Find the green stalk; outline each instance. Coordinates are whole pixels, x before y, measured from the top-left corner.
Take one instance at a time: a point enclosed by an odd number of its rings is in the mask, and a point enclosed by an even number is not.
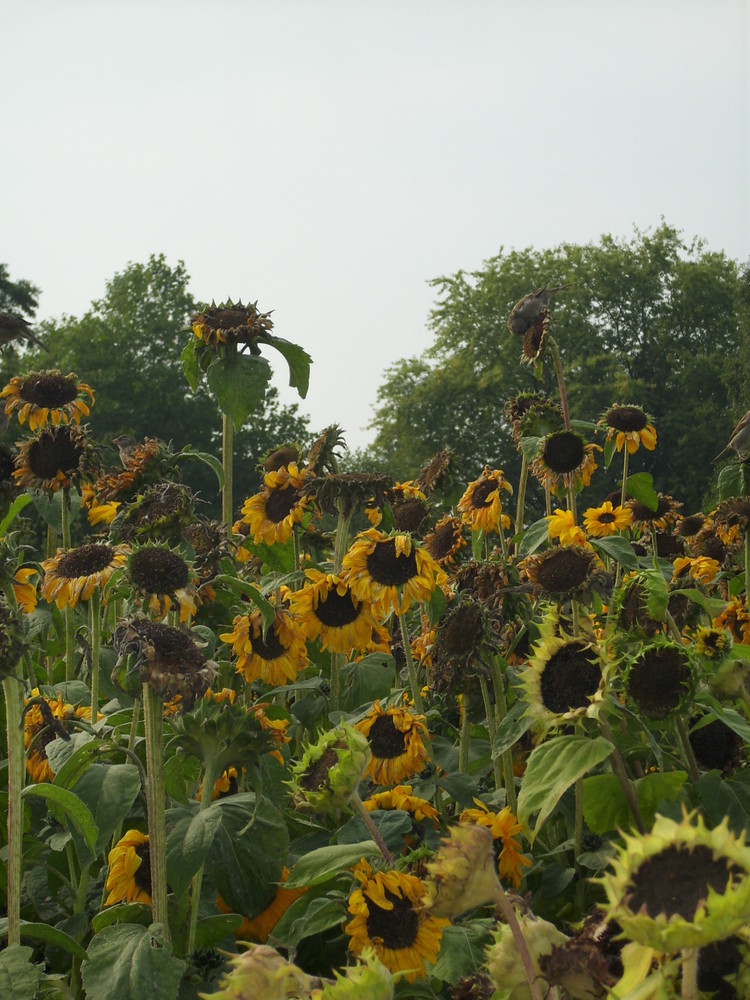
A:
[[[405,621],[404,616],[398,615],[404,653],[412,696],[416,710],[420,714],[424,714],[424,705],[418,680],[416,669],[411,652],[409,637]]]
[[[368,811],[365,807],[358,793],[356,790],[349,803],[355,814],[362,820],[387,863],[392,866],[394,863],[393,858],[381,835]]]
[[[644,834],[646,830],[640,811],[637,796],[628,776],[624,760],[620,751],[616,745],[611,731],[605,720],[600,716],[599,722],[602,733],[607,740],[612,744],[613,749],[610,755],[610,760],[613,770],[619,781],[631,813],[638,829],[639,833]]]
[[[349,528],[352,515],[352,509],[346,514],[346,502],[341,498],[336,498],[336,505],[338,512],[338,516],[335,537],[333,559],[333,570],[334,574],[340,573],[342,562],[348,547]]]
[[[548,339],[548,344],[552,357],[557,378],[564,423],[566,430],[570,430],[570,421],[568,409],[567,395],[562,365],[558,347],[554,339],[550,335]]]
[[[471,726],[469,718],[469,711],[471,703],[470,693],[466,689],[463,693],[462,708],[462,715],[459,746],[459,773],[468,773],[470,734]]]
[[[192,881],[189,924],[186,956],[190,956],[195,949],[195,944],[204,864],[201,864]],[[214,757],[207,757],[204,762],[204,772],[199,811],[203,812],[211,805],[214,785],[219,776],[219,770]]]
[[[21,721],[23,709],[23,686],[16,668],[12,674],[4,678],[2,682],[5,702],[8,755],[7,856],[7,897],[8,947],[20,944],[20,907],[22,868],[23,808],[21,796],[25,780],[25,754],[23,732]]]
[[[577,895],[580,912],[583,916],[583,897],[585,884],[578,858],[582,851],[584,818],[583,813],[583,777],[581,776],[575,781],[575,806],[574,829],[574,867],[576,874]]]
[[[681,715],[677,714],[675,717],[676,726],[681,746],[687,765],[691,779],[695,784],[699,781],[700,775],[695,756],[689,740],[689,736],[685,722]]]
[[[75,630],[74,611],[67,605],[63,610],[65,634],[65,646],[66,680],[70,681],[75,679],[74,657],[75,653],[75,641],[74,634]],[[67,552],[70,548],[70,513],[69,490],[65,488],[62,492],[61,505],[61,526],[62,548]]]
[[[490,745],[491,749],[494,745],[495,737],[497,729],[494,710],[491,704],[486,679],[480,675],[480,685],[484,706]],[[500,759],[493,757],[492,760],[495,788],[498,789],[502,786],[502,773]]]
[[[495,715],[496,727],[501,724],[507,713],[507,702],[504,677],[501,671],[498,657],[492,656],[490,660],[491,677],[495,701]],[[504,783],[506,794],[506,804],[510,807],[513,814],[517,814],[517,801],[512,756],[512,751],[509,747],[502,753],[502,760]]]
[[[101,638],[101,591],[96,587],[89,600],[89,623],[91,647],[91,721],[93,726],[97,722],[99,689],[100,658]]]
[[[684,1000],[694,1000],[699,996],[697,979],[698,969],[698,948],[688,948],[682,950],[682,960],[681,977],[682,981],[681,996]]]
[[[345,654],[331,652],[330,657],[330,703],[331,711],[338,711],[340,702],[341,692],[341,670],[345,663]]]
[[[525,500],[529,469],[528,462],[525,453],[522,452],[522,465],[519,480],[516,515],[515,526],[515,533],[517,534],[523,530],[525,509]]]
[[[148,818],[152,908],[154,923],[161,925],[161,931],[166,940],[170,939],[168,915],[166,864],[165,786],[163,768],[163,699],[145,682],[142,689],[142,700],[144,716],[147,773],[146,792]]]
[[[495,892],[495,903],[502,912],[513,936],[519,956],[521,960],[532,1000],[542,1000],[531,956],[514,910],[502,886],[498,881]]]
[[[222,522],[231,530],[233,522],[233,426],[231,417],[222,411],[222,465],[224,473],[224,485],[222,491]]]

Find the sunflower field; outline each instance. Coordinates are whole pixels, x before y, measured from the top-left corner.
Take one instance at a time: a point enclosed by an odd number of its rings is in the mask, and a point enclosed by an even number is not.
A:
[[[456,491],[454,454],[443,449],[408,481],[342,464],[343,431],[330,425],[307,448],[286,440],[262,457],[263,488],[252,497],[232,497],[233,431],[253,416],[271,371],[266,348],[279,351],[301,396],[307,392],[310,360],[303,349],[275,335],[269,313],[231,302],[195,313],[181,363],[190,386],[205,378],[222,420],[222,459],[187,448],[178,452],[157,437],[96,442],[86,429],[97,388],[58,368],[16,375],[0,392],[15,448],[0,444],[0,652],[4,721],[0,980],[1,1000],[239,1000],[432,998],[436,1000],[628,1000],[750,997],[750,848],[744,843],[750,808],[750,610],[746,581],[750,556],[750,476],[743,452],[730,453],[718,477],[719,500],[710,512],[684,510],[679,498],[655,492],[649,472],[629,472],[630,456],[659,449],[658,428],[637,400],[619,400],[589,421],[571,420],[552,320],[552,290],[542,289],[521,299],[507,319],[527,365],[556,373],[557,395],[528,392],[498,402],[498,434],[511,434],[522,460],[519,482],[488,466]],[[222,489],[222,518],[213,520],[181,478],[183,462],[209,465]],[[593,502],[597,469],[619,469],[619,488],[604,501]],[[530,486],[544,507],[531,513]]]

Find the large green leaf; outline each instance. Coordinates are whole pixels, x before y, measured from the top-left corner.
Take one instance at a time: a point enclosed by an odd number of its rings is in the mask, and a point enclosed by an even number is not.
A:
[[[65,825],[70,821],[75,828],[82,835],[87,846],[94,853],[98,837],[98,829],[90,810],[73,792],[50,784],[43,783],[26,786],[21,793],[23,798],[37,798],[45,800],[50,813],[57,821]]]
[[[380,851],[374,841],[369,840],[360,843],[328,846],[317,849],[306,854],[297,861],[285,885],[290,888],[315,886],[331,879],[343,871],[350,869],[361,859],[378,855]]]
[[[683,786],[688,778],[687,772],[679,770],[651,773],[636,781],[636,788],[639,807],[644,824],[649,829],[653,824],[659,803],[678,799]]]
[[[492,919],[481,918],[451,925],[444,928],[439,952],[436,963],[430,971],[431,975],[451,985],[456,985],[461,977],[474,975],[483,968],[485,957],[484,953],[487,945],[491,943],[491,936],[495,923]]]
[[[331,899],[324,895],[313,897],[306,893],[292,904],[275,926],[272,933],[274,941],[286,948],[294,948],[305,938],[322,932],[343,923],[347,916],[343,901]]]
[[[522,718],[527,706],[524,701],[518,700],[510,708],[497,729],[493,746],[492,755],[495,759],[516,743],[531,726],[533,722],[533,718],[529,716]]]
[[[73,937],[56,927],[45,923],[21,920],[21,939],[41,940],[51,944],[58,948],[71,954],[80,959],[85,959],[87,955],[86,951]],[[0,921],[0,938],[6,938],[8,931],[8,921],[4,916]]]
[[[270,344],[283,355],[287,362],[289,369],[289,385],[297,389],[301,398],[305,398],[309,387],[310,369],[312,360],[309,354],[300,346],[281,338],[273,336]]]
[[[613,745],[603,737],[561,736],[549,740],[533,750],[528,760],[518,801],[518,819],[529,829],[529,837],[532,842],[566,790],[580,777],[607,758],[613,750]],[[533,814],[537,814],[535,823],[531,828],[530,821]]]
[[[620,563],[623,568],[628,569],[636,568],[638,564],[637,556],[632,546],[628,540],[621,536],[614,535],[609,537],[591,539],[591,543],[594,548],[604,553],[617,562]]]
[[[98,836],[96,846],[96,853],[101,852],[110,840],[115,830],[127,816],[141,789],[140,773],[135,765],[127,763],[123,764],[110,764],[96,763],[89,766],[74,787],[75,793],[88,808],[92,815],[98,828]]]
[[[267,386],[271,378],[272,370],[268,360],[258,355],[229,354],[212,362],[207,371],[207,378],[209,387],[216,397],[221,410],[231,418],[235,428],[239,430],[253,411],[257,410],[263,405]]]
[[[220,941],[231,936],[241,925],[244,919],[238,914],[219,914],[206,917],[199,921],[197,925],[195,943],[197,947],[209,948],[214,946]]]
[[[527,527],[523,533],[518,552],[518,558],[519,560],[531,554],[548,539],[548,522],[545,516]]]
[[[170,810],[167,815],[167,826],[171,827],[167,840],[167,875],[170,888],[178,897],[186,890],[192,878],[204,862],[222,822],[222,812],[215,804],[202,811],[185,815],[185,810]],[[177,820],[172,827],[172,819]]]
[[[24,493],[13,501],[6,515],[0,522],[0,538],[4,537],[5,533],[12,522],[15,518],[33,499],[32,494],[28,493]]]
[[[176,461],[187,459],[194,459],[201,462],[209,467],[215,474],[219,485],[219,489],[223,489],[225,481],[225,475],[223,467],[221,463],[214,455],[194,449],[190,446],[186,446],[174,456]]]
[[[19,945],[13,945],[0,952],[0,996],[5,1000],[34,1000],[39,982],[43,972],[43,965],[32,964],[30,960],[33,952],[31,947]]]
[[[88,959],[82,966],[83,985],[88,997],[104,1000],[176,1000],[185,963],[173,955],[171,945],[156,933],[156,924],[148,928],[132,924],[118,924],[104,929],[94,936],[89,946]]]
[[[371,654],[359,662],[349,664],[341,670],[343,686],[340,708],[346,712],[354,712],[363,705],[370,706],[377,699],[383,700],[389,696],[395,681],[395,668],[391,657],[380,654]]]
[[[195,352],[196,338],[191,335],[190,339],[181,353],[181,359],[184,375],[191,389],[195,391],[198,386],[200,378],[200,367]]]
[[[658,507],[658,497],[653,487],[653,478],[649,473],[641,472],[629,476],[626,482],[626,490],[628,494],[650,510],[656,511]]]
[[[583,814],[586,824],[593,834],[600,836],[617,829],[628,829],[630,825],[630,812],[622,787],[616,775],[608,773],[583,778]]]

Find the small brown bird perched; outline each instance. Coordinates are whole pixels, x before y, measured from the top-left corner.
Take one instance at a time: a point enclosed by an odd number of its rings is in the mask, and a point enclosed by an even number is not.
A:
[[[128,469],[130,460],[133,456],[138,447],[138,443],[132,435],[123,434],[114,438],[112,443],[117,447],[123,468]]]
[[[748,411],[734,428],[727,446],[715,457],[713,461],[717,461],[731,450],[736,450],[739,459],[741,454],[750,451],[750,411]]]
[[[511,333],[518,336],[523,336],[534,323],[542,312],[547,309],[552,297],[559,292],[570,287],[571,283],[551,288],[546,285],[526,295],[515,304],[507,320],[507,326]]]
[[[4,311],[0,311],[0,346],[3,346],[13,341],[20,339],[24,339],[43,348],[45,350],[49,351],[49,349],[32,331],[29,323],[23,318]]]

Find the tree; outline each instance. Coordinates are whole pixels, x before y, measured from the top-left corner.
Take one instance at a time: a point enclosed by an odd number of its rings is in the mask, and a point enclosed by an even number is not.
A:
[[[32,319],[38,307],[38,298],[40,294],[40,289],[27,280],[11,281],[9,274],[8,266],[0,263],[0,310],[24,314],[26,318]]]
[[[653,233],[637,232],[629,242],[604,235],[597,244],[564,244],[549,250],[501,251],[478,271],[434,279],[439,299],[428,318],[435,342],[421,357],[405,359],[388,369],[373,423],[377,433],[372,452],[379,462],[391,460],[397,475],[410,476],[444,444],[455,448],[464,478],[473,478],[485,463],[504,468],[507,475],[515,475],[520,463],[503,411],[505,400],[522,390],[544,389],[554,396],[557,391],[551,364],[545,364],[541,384],[534,381],[533,369],[519,364],[520,339],[509,332],[505,322],[514,303],[528,292],[546,284],[572,283],[554,302],[552,332],[561,352],[572,418],[594,421],[614,402],[641,405],[655,420],[659,438],[656,454],[636,455],[630,469],[646,468],[653,474],[656,488],[682,499],[688,508],[698,508],[711,478],[713,457],[738,416],[746,410],[749,376],[747,274],[722,253],[709,252],[699,239],[686,244],[678,231],[662,222]],[[597,483],[606,494],[616,479],[614,470]]]

